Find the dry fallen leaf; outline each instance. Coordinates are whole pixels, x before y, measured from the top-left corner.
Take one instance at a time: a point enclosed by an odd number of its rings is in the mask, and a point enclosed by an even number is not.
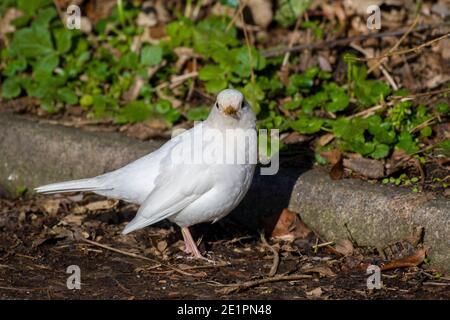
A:
[[[297,214],[287,209],[284,209],[279,217],[277,222],[274,227],[270,236],[276,239],[288,241],[293,241],[297,238],[305,238],[313,232],[302,222]]]
[[[321,276],[319,277],[335,277],[336,275],[329,267],[325,266],[313,266],[315,267],[303,268],[300,270],[304,273],[317,273]]]
[[[422,249],[418,249],[414,254],[405,258],[394,260],[385,264],[381,265],[381,270],[383,271],[393,269],[417,266],[423,262],[426,256],[426,250],[427,249],[423,248]]]
[[[316,288],[308,292],[306,292],[306,294],[307,296],[317,298],[321,296],[322,294],[323,293],[321,288],[319,287]]]
[[[118,201],[116,200],[109,199],[107,200],[103,200],[89,203],[84,206],[90,211],[108,210],[113,208],[117,205]]]
[[[43,208],[45,212],[52,216],[56,215],[58,211],[60,206],[61,200],[57,199],[51,199],[47,198],[42,201],[41,205]]]
[[[353,245],[351,241],[347,239],[343,239],[345,240],[341,240],[336,246],[335,250],[345,256],[352,255],[354,251],[354,249]]]
[[[330,164],[334,165],[339,162],[342,157],[342,153],[341,150],[337,149],[332,149],[332,150],[321,152],[320,155],[326,159]]]

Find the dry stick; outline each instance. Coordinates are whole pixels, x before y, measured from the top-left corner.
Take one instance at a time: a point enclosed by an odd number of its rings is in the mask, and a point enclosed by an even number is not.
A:
[[[360,61],[364,61],[376,59],[380,59],[396,55],[403,55],[412,52],[416,52],[423,48],[450,37],[450,33],[446,33],[446,34],[440,36],[422,44],[418,46],[412,48],[395,51],[381,55],[381,56],[370,58],[356,58],[356,60]]]
[[[413,23],[397,42],[396,41],[395,45],[388,50],[387,54],[394,52],[404,40],[411,32],[415,27],[417,24],[419,20],[419,15],[417,15]],[[371,67],[369,69],[367,73],[368,74],[369,74],[381,65],[382,61],[384,57],[383,56],[379,58],[378,58],[377,62]]]
[[[239,13],[243,26],[244,35],[248,53],[249,57],[250,67],[251,76],[251,80],[252,84],[255,84],[255,77],[253,67],[253,60],[248,32],[246,24],[244,20],[243,11],[244,10],[239,10]],[[239,5],[242,7],[244,7],[244,3],[243,5],[241,1],[239,1]]]
[[[290,41],[288,45],[288,48],[292,48],[297,39],[296,38],[296,33],[300,25],[301,20],[301,16],[300,15],[297,19],[296,26],[295,24],[294,30],[292,34],[292,39],[291,37]],[[289,52],[286,52],[282,63],[281,69],[284,69],[286,66],[289,60],[291,52],[287,51]]]
[[[269,245],[269,244],[266,239],[263,232],[261,232],[260,237],[263,244],[272,251],[273,255],[273,261],[272,266],[270,270],[268,275],[269,277],[273,277],[277,272],[280,261],[278,250],[276,250],[273,246]]]
[[[380,63],[379,67],[381,71],[390,84],[391,86],[395,91],[398,90],[398,87],[394,80],[383,65],[384,64]],[[362,53],[363,53],[366,58],[372,58],[370,54],[365,49],[358,45],[354,43],[351,43],[350,46],[356,50]]]
[[[192,274],[184,271],[171,265],[167,264],[166,264],[155,259],[150,258],[130,252],[125,251],[118,249],[90,240],[81,237],[80,239],[85,242],[92,245],[100,247],[104,249],[108,250],[128,256],[138,259],[149,261],[155,263],[173,270],[174,271],[183,275],[184,275],[197,277],[201,275],[196,274]]]
[[[242,290],[257,286],[263,284],[276,282],[287,281],[294,281],[308,279],[310,279],[314,276],[301,274],[299,275],[281,276],[277,276],[255,280],[232,284],[221,284],[218,286],[227,287],[222,293],[228,294]]]
[[[354,41],[361,41],[374,38],[378,38],[399,36],[405,34],[406,30],[399,30],[395,31],[390,31],[378,33],[370,33],[370,34],[353,37],[344,38],[329,40],[322,41],[309,44],[303,44],[294,46],[290,48],[287,47],[278,49],[269,49],[262,52],[263,57],[275,57],[286,53],[287,52],[297,52],[305,49],[314,50],[325,48],[330,48],[348,45],[350,43]],[[417,32],[423,31],[442,26],[447,24],[443,23],[445,24],[427,25],[420,26],[412,31]]]
[[[247,4],[247,1],[243,1],[245,2],[241,5],[239,7],[237,11],[233,17],[232,19],[227,26],[225,30],[226,33],[230,30],[231,26],[235,23],[237,18],[242,15],[243,10]]]

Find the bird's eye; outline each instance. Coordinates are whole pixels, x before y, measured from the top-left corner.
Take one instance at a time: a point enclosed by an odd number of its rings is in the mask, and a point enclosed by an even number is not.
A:
[[[215,106],[218,110],[219,108],[219,106],[217,102],[215,102]]]

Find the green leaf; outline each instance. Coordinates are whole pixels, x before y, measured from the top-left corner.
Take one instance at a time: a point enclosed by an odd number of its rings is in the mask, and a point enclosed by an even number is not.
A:
[[[375,151],[373,151],[370,155],[372,158],[377,159],[381,159],[386,157],[389,153],[390,149],[388,145],[382,144],[377,144],[375,147]]]
[[[330,86],[331,84],[328,86],[324,86],[327,91],[331,100],[331,102],[327,103],[325,106],[325,110],[330,112],[334,112],[341,111],[345,109],[346,109],[349,104],[349,98],[344,89],[341,88],[336,86]]]
[[[132,52],[129,52],[125,54],[120,58],[119,65],[120,68],[129,69],[136,69],[138,66],[138,56],[136,53]]]
[[[52,73],[54,69],[58,66],[59,62],[59,57],[55,54],[51,54],[49,55],[44,57],[36,62],[33,66],[33,70],[36,72],[48,73]]]
[[[3,74],[7,76],[15,76],[17,72],[19,72],[25,70],[27,66],[27,62],[25,58],[23,57],[18,57],[18,58],[7,63],[3,71]]]
[[[305,116],[301,116],[300,119],[297,120],[290,123],[291,128],[296,131],[303,134],[312,134],[317,132],[320,131],[322,126],[324,122],[324,120],[317,118],[309,117]]]
[[[147,119],[151,116],[151,106],[146,104],[142,101],[132,101],[120,110],[120,114],[115,117],[115,122],[119,124],[127,123],[131,122],[131,123],[143,121]]]
[[[195,108],[190,108],[188,111],[186,116],[188,120],[193,121],[200,121],[205,120],[208,116],[209,112],[209,108],[205,107],[199,107]]]
[[[44,27],[48,28],[49,25],[51,20],[57,16],[57,12],[55,8],[53,7],[47,7],[47,8],[40,10],[36,18],[34,19],[33,24],[38,24]]]
[[[255,113],[258,114],[261,110],[260,102],[264,99],[265,95],[263,90],[259,87],[258,83],[254,84],[250,82],[250,83],[246,84],[244,88],[241,89],[241,91],[244,95]]]
[[[39,9],[48,5],[52,4],[52,0],[31,0],[33,1],[27,0],[18,0],[17,3],[17,7],[22,11],[30,15],[33,15],[37,13],[38,9]]]
[[[149,66],[153,66],[158,64],[162,61],[163,51],[161,47],[156,45],[152,46],[145,46],[141,51],[140,61],[142,65]]]
[[[420,131],[421,136],[424,137],[430,137],[432,135],[432,131],[431,127],[427,126],[423,128]]]
[[[156,103],[155,108],[158,113],[170,124],[172,124],[179,120],[181,116],[181,114],[178,110],[173,108],[171,103],[167,100],[161,99]]]
[[[404,150],[407,154],[411,154],[419,150],[412,136],[409,132],[403,130],[400,134],[398,142],[396,145],[397,148]]]
[[[200,70],[198,75],[200,80],[205,80],[203,81],[210,80],[214,80],[219,78],[219,75],[223,75],[224,71],[219,65],[217,65],[209,64],[205,66]]]
[[[277,0],[277,10],[275,14],[275,20],[279,23],[284,27],[287,27],[295,23],[296,19],[300,15],[310,6],[311,0]]]
[[[14,77],[8,77],[2,84],[1,93],[3,98],[10,99],[17,97],[20,93],[21,92],[20,81],[18,78]]]
[[[28,58],[34,58],[39,59],[40,57],[49,55],[54,52],[50,34],[48,30],[40,25],[34,25],[30,28],[25,28],[17,31],[14,35],[11,45],[11,49],[14,54]]]
[[[70,105],[75,105],[77,102],[78,104],[78,98],[74,91],[68,88],[62,88],[57,91],[57,95],[59,99],[66,103]]]
[[[227,88],[228,84],[226,80],[224,79],[221,79],[217,80],[210,80],[206,82],[205,86],[207,91],[211,93],[217,93],[226,88]]]
[[[438,102],[440,103],[437,103],[435,107],[437,112],[441,113],[445,113],[449,112],[450,109],[449,104],[442,102]]]
[[[294,100],[288,102],[283,105],[283,108],[287,110],[294,110],[299,108],[302,103],[302,100],[298,99],[294,99]]]
[[[71,41],[72,39],[73,32],[67,29],[58,29],[54,31],[55,40],[57,49],[60,54],[68,52],[70,50],[72,43]]]

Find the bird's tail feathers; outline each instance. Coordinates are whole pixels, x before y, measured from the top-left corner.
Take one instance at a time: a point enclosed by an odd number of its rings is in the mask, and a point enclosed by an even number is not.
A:
[[[47,194],[67,192],[90,191],[95,191],[93,192],[110,190],[110,188],[107,188],[101,185],[100,181],[95,178],[89,178],[87,179],[75,180],[57,183],[41,186],[34,189],[38,193],[43,193]]]

